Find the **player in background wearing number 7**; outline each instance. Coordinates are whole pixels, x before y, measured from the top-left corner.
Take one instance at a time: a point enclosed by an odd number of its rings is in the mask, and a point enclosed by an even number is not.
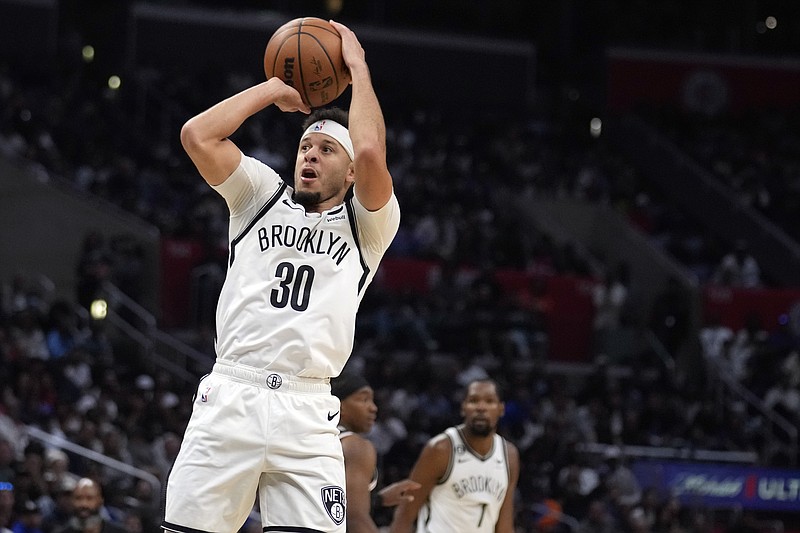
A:
[[[230,213],[228,273],[219,298],[216,317],[216,361],[211,373],[201,381],[182,445],[167,482],[163,530],[184,533],[234,533],[243,525],[257,494],[264,532],[291,531],[345,533],[345,474],[342,450],[338,437],[339,400],[331,395],[330,378],[339,375],[352,351],[357,308],[399,226],[400,213],[386,161],[385,124],[362,47],[354,33],[345,26],[332,22],[342,38],[342,57],[351,74],[352,92],[349,114],[331,107],[311,114],[299,141],[292,188],[264,163],[243,154],[229,138],[248,118],[272,104],[285,112],[310,112],[295,89],[274,77],[223,100],[186,122],[181,132],[182,145],[204,179],[226,200]]]
[[[408,478],[421,483],[421,489],[411,492],[415,500],[400,504],[396,510],[390,529],[390,533],[448,533],[459,532],[482,533],[514,533],[514,497],[520,469],[519,454],[515,446],[496,433],[497,424],[505,409],[496,382],[488,379],[474,380],[468,385],[461,407],[463,422],[430,439],[421,452]]]

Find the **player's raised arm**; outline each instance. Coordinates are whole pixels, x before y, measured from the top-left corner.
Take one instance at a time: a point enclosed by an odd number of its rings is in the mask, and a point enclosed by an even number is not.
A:
[[[364,50],[354,33],[347,27],[339,23],[330,21],[342,37],[342,55],[351,75],[352,91],[351,104],[349,110],[349,132],[354,146],[355,186],[354,192],[363,206],[372,211],[378,210],[388,202],[392,192],[392,178],[389,172],[386,159],[386,131],[383,114],[372,84],[370,72],[365,57]]]
[[[218,185],[225,181],[239,164],[241,153],[239,149],[229,138],[243,123],[246,119],[270,105],[276,105],[283,111],[300,111],[308,113],[310,109],[302,101],[298,92],[277,78],[270,78],[269,80],[248,88],[218,103],[187,121],[182,128],[180,136],[182,145],[204,179],[211,185]]]

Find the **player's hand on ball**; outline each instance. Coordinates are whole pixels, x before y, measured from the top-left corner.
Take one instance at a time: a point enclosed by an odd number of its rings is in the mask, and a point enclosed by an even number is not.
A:
[[[310,108],[303,100],[299,92],[294,88],[284,83],[279,77],[271,77],[266,84],[271,84],[272,88],[275,92],[275,99],[274,104],[280,108],[282,112],[294,112],[299,111],[308,114],[310,113]]]
[[[351,72],[356,67],[360,65],[366,65],[365,52],[362,46],[358,40],[354,32],[344,25],[335,21],[331,20],[330,23],[340,34],[342,42],[342,56],[345,63]],[[350,81],[352,84],[352,76]]]

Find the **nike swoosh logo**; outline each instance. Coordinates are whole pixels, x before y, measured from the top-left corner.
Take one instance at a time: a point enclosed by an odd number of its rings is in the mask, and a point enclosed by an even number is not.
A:
[[[329,411],[327,415],[328,421],[332,421],[339,413],[339,411],[336,412],[332,414]]]

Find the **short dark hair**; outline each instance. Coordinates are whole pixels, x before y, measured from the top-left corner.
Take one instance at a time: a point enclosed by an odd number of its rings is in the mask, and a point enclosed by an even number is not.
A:
[[[303,122],[302,129],[304,131],[311,125],[320,120],[331,120],[336,122],[348,129],[349,117],[348,112],[338,107],[315,109]]]
[[[463,398],[466,398],[468,389],[472,384],[479,383],[486,383],[494,385],[497,395],[500,401],[504,401],[504,391],[500,383],[495,379],[488,377],[479,378],[473,379],[464,387],[463,392]]]
[[[330,379],[332,395],[336,396],[342,401],[360,389],[369,385],[368,381],[360,374],[352,372],[343,372],[337,377]]]

